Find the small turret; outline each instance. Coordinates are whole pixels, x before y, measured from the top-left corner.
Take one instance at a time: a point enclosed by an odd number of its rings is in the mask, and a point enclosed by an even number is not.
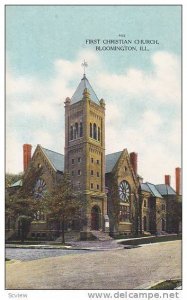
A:
[[[104,107],[105,107],[105,102],[103,98],[101,98],[100,101],[99,101],[101,106]]]
[[[71,100],[68,96],[65,100],[64,105],[65,103],[65,107],[70,105],[71,104]]]
[[[83,100],[90,100],[90,94],[88,89],[86,87],[83,92]]]

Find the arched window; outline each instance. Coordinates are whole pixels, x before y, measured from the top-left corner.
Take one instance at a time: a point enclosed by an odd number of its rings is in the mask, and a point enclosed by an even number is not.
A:
[[[44,220],[43,221],[45,220],[45,215],[43,211],[41,211],[40,214],[40,220]]]
[[[97,139],[97,127],[95,123],[94,122],[93,129],[93,138],[96,139]]]
[[[34,195],[35,199],[40,199],[44,198],[44,196],[47,191],[47,187],[45,181],[41,178],[39,178],[36,182],[34,189]]]
[[[92,139],[93,134],[92,136],[92,123],[90,123],[90,136]]]
[[[81,121],[80,123],[80,137],[84,136],[83,135],[83,125]]]
[[[73,139],[76,139],[76,130],[74,125],[73,128]]]
[[[34,215],[34,219],[36,220],[40,220],[44,221],[45,219],[45,215],[43,211],[38,210]]]
[[[75,126],[75,139],[78,138],[78,123],[76,121]]]
[[[37,211],[36,214],[36,220],[40,220],[40,211]]]
[[[129,183],[127,181],[123,180],[123,182],[122,180],[118,187],[119,196],[121,201],[124,202],[128,203],[130,202],[131,190]]]
[[[98,127],[98,140],[99,142],[101,138],[100,135],[100,127]]]
[[[70,140],[73,140],[73,126],[71,126],[70,129]]]

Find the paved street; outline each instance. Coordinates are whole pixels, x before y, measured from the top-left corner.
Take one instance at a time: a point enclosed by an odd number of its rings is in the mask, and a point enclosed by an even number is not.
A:
[[[25,261],[35,260],[38,259],[50,257],[62,256],[66,255],[75,254],[81,254],[90,252],[91,251],[83,250],[75,250],[55,249],[32,249],[14,248],[7,248],[6,251],[6,257],[10,259]]]
[[[177,241],[167,242],[145,245],[141,247],[132,249],[123,249],[107,251],[95,251],[83,254],[73,254],[56,257],[52,257],[29,261],[18,262],[12,263],[8,263],[6,267],[6,288],[11,289],[132,289],[145,288],[161,280],[177,278],[181,278],[181,241]]]

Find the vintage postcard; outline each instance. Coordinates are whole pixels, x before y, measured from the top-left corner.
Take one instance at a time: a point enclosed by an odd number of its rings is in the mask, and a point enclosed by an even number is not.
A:
[[[182,102],[182,5],[20,5],[6,4],[5,9],[6,93],[5,128],[6,132],[5,249],[5,288],[9,298],[31,298],[34,292],[52,293],[58,291],[57,297],[67,299],[76,294],[79,299],[110,298],[140,298],[143,292],[151,298],[178,298],[182,288]]]

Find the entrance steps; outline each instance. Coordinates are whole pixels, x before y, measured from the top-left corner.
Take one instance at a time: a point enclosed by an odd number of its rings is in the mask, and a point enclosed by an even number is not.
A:
[[[80,232],[78,231],[72,231],[68,232],[65,232],[65,242],[69,242],[76,241],[80,240]],[[57,243],[61,243],[62,241],[62,237],[61,235],[54,241]]]
[[[105,241],[113,240],[113,238],[109,236],[109,234],[102,231],[92,230],[88,232],[95,238],[92,240]],[[65,241],[66,243],[70,242],[79,241],[80,239],[80,232],[78,231],[71,231],[69,232],[65,232]],[[62,237],[60,236],[54,241],[57,243],[61,243],[62,239]]]
[[[165,231],[161,231],[156,234],[158,236],[166,235],[170,235]]]
[[[105,232],[98,230],[99,231],[95,230],[91,230],[92,235],[95,237],[96,237],[97,240],[102,241],[106,241],[113,240],[113,238],[109,236],[109,234]]]

